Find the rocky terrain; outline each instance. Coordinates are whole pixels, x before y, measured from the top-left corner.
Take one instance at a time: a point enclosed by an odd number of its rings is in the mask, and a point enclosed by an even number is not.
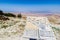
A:
[[[60,40],[60,14],[54,14],[49,16],[48,15],[48,19],[51,24],[51,26],[55,34],[57,40]]]
[[[20,39],[20,38],[22,35],[25,28],[26,22],[26,17],[19,18],[17,17],[9,17],[2,15],[0,17],[0,40],[16,40]]]
[[[48,19],[50,22],[51,23],[60,25],[60,14],[53,14],[49,16],[48,15]]]
[[[0,14],[0,37],[1,39],[0,40],[4,40],[6,37],[7,39],[6,40],[12,40],[9,38],[11,38],[14,40],[20,39],[20,38],[23,34],[25,28],[26,22],[27,19],[25,18],[29,17],[25,15],[24,17],[24,14],[21,18],[21,15],[20,15],[16,17],[14,16],[15,17],[10,17],[11,15],[9,17],[4,15],[1,16]],[[57,40],[60,40],[60,15],[58,14],[53,14],[49,15],[46,15],[48,16],[44,15],[43,16],[41,15],[40,18],[42,16],[42,17],[45,16],[47,19],[48,17],[48,20],[50,24],[49,24],[53,30]],[[32,16],[34,16],[33,14]],[[13,39],[14,37],[15,39]],[[30,14],[30,16],[31,16],[31,15]],[[35,14],[35,16],[36,16],[36,15]],[[38,15],[37,14],[37,16],[38,16]],[[43,20],[43,22],[44,22],[44,21]]]

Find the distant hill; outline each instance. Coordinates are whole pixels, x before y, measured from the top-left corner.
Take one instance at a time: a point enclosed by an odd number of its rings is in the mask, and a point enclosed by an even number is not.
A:
[[[52,23],[56,24],[60,24],[60,14],[53,14],[48,16],[48,20]]]

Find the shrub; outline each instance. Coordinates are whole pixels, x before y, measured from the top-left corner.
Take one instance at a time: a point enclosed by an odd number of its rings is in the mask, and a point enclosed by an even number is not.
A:
[[[8,17],[15,17],[17,16],[11,13],[5,13],[4,15]]]
[[[23,16],[20,14],[19,13],[17,17],[20,18]]]
[[[1,9],[0,11],[0,15],[4,15],[3,11]]]
[[[5,29],[9,26],[5,24],[4,25],[3,24],[1,28],[5,28]]]

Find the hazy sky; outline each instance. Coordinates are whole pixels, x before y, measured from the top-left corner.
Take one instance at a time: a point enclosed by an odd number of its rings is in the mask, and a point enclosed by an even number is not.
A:
[[[0,10],[3,10],[5,12],[14,12],[27,11],[49,11],[56,12],[60,12],[60,0],[0,0]]]

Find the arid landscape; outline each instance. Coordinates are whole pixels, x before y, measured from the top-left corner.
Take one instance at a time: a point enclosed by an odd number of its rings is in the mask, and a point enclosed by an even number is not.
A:
[[[60,0],[0,0],[0,40],[60,40]]]
[[[30,20],[31,21],[32,20],[32,21],[35,21],[35,19],[37,20],[38,19],[40,18],[42,20],[43,24],[45,20],[44,20],[44,17],[46,19],[47,18],[48,21],[45,22],[48,22],[49,21],[49,23],[47,23],[47,25],[50,25],[51,28],[52,28],[52,30],[54,33],[56,40],[59,40],[60,39],[60,14],[45,14],[45,15],[44,14],[30,14],[30,13],[29,14],[24,14],[24,13],[23,14],[21,13],[21,14],[4,13],[4,12],[0,11],[0,37],[1,39],[0,40],[5,40],[6,39],[6,40],[10,40],[13,39],[13,40],[25,40],[25,39],[20,39],[20,37],[22,37],[23,34],[24,34],[24,32],[26,29],[31,29],[32,30],[38,29],[38,26],[36,25],[36,28],[35,25],[33,26],[33,24],[30,24],[33,23],[31,22],[31,23],[27,22],[27,20]],[[29,16],[31,19],[27,19]],[[34,18],[36,18],[34,19]],[[28,25],[26,26],[26,25]],[[40,21],[39,21],[40,22]],[[45,25],[46,25],[46,24]],[[49,28],[49,27],[48,27]],[[48,29],[49,30],[49,29]]]

